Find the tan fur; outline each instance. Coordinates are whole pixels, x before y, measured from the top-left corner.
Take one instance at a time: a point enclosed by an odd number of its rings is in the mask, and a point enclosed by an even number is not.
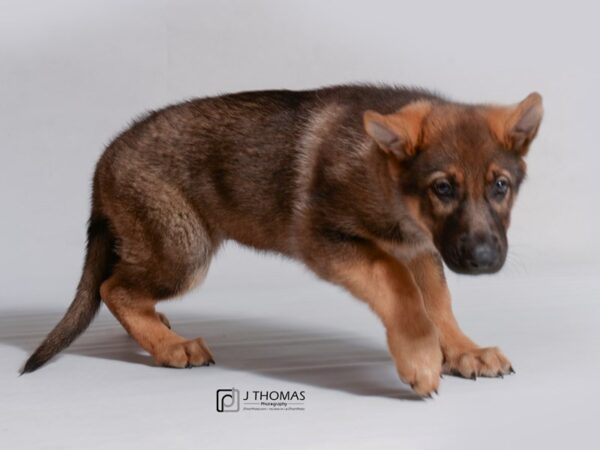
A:
[[[518,104],[510,106],[491,106],[484,109],[484,113],[496,138],[507,148],[515,148],[521,154],[526,154],[530,143],[534,138],[537,133],[539,125],[543,114],[542,99],[539,93],[532,93],[528,97]],[[524,131],[524,135],[519,138],[515,134],[516,128],[521,120],[525,119],[525,115],[529,117],[530,126]]]
[[[328,279],[345,287],[357,297],[366,301],[379,317],[386,328],[388,344],[399,374],[403,381],[411,385],[417,393],[425,395],[437,390],[439,383],[442,355],[440,348],[438,332],[428,316],[421,293],[410,270],[402,262],[379,250],[373,249],[360,257],[350,261],[332,261],[329,267]]]
[[[181,368],[185,367],[207,365],[214,362],[213,357],[202,338],[187,340],[171,331],[169,322],[164,315],[155,311],[156,301],[135,293],[130,290],[120,287],[117,279],[113,277],[103,283],[100,289],[101,295],[106,305],[127,331],[138,343],[145,350],[152,355],[157,364],[170,367]]]
[[[450,374],[458,374],[467,378],[474,378],[478,376],[496,376],[510,373],[512,367],[510,362],[496,347],[488,348],[482,348],[478,346],[462,332],[452,311],[450,294],[443,273],[443,267],[438,255],[428,253],[424,253],[418,257],[413,259],[408,265],[421,292],[427,313],[439,331],[441,347],[444,355],[443,372]]]
[[[383,149],[394,151],[393,147],[397,144],[402,145],[402,150],[406,156],[410,156],[414,155],[419,145],[423,144],[423,123],[425,119],[432,110],[432,103],[424,100],[413,102],[394,113],[387,115],[383,115],[371,110],[365,112],[363,116],[364,126],[368,134],[381,144]],[[377,128],[383,126],[394,133],[400,142],[384,142],[380,139]]]

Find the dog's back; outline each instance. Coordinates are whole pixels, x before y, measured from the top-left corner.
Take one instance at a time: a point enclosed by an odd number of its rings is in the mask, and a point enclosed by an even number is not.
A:
[[[359,186],[367,179],[370,166],[364,158],[371,158],[365,148],[370,143],[362,130],[361,113],[368,108],[391,113],[414,99],[437,98],[425,91],[373,86],[342,86],[309,91],[260,91],[200,99],[178,104],[150,114],[119,136],[108,148],[98,164],[95,187],[99,191],[136,189],[140,175],[150,173],[184,192],[211,229],[216,233],[260,249],[270,249],[285,253],[295,252],[291,234],[298,231],[298,216],[306,212],[309,203],[317,205],[324,194],[321,188],[317,194],[311,186],[325,178],[347,178],[358,194],[368,186]],[[104,197],[103,203],[110,202],[109,195]],[[141,196],[147,191],[140,187]]]

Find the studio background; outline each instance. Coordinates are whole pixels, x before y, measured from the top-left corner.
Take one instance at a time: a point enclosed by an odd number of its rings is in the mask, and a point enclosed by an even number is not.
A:
[[[301,1],[21,1],[0,1],[0,398],[0,435],[14,447],[65,448],[82,444],[128,448],[208,444],[226,448],[244,436],[248,446],[262,441],[263,449],[284,442],[293,447],[429,448],[530,446],[592,448],[592,418],[598,415],[597,397],[600,291],[594,280],[600,267],[597,130],[600,75],[598,9],[590,2],[503,2]],[[499,345],[516,365],[518,376],[474,383],[446,377],[435,402],[412,401],[409,390],[398,380],[386,351],[383,328],[367,308],[342,291],[322,283],[297,264],[272,256],[258,255],[231,244],[218,255],[202,288],[162,308],[171,314],[176,329],[191,337],[204,336],[215,353],[218,366],[183,372],[154,369],[105,310],[84,337],[53,363],[33,375],[17,378],[17,368],[69,305],[81,272],[93,166],[108,142],[144,111],[194,97],[248,90],[281,88],[302,89],[349,82],[384,82],[427,87],[458,101],[514,103],[536,90],[544,96],[545,119],[528,157],[529,174],[513,212],[509,259],[501,274],[491,277],[448,276],[460,324],[474,339],[485,345]],[[215,389],[236,385],[241,388],[306,389],[308,398],[305,412],[221,415],[214,411]]]

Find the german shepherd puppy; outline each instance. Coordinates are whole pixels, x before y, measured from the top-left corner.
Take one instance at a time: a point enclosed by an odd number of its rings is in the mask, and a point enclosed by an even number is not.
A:
[[[309,91],[274,91],[250,92],[192,100],[151,113],[136,122],[110,144],[98,162],[95,173],[85,263],[75,299],[62,319],[28,360],[22,372],[32,372],[70,344],[88,326],[103,301],[128,332],[161,365],[180,368],[213,364],[213,356],[202,338],[186,340],[172,331],[166,318],[154,310],[157,302],[180,295],[201,282],[219,245],[228,238],[255,249],[272,251],[303,261],[317,276],[341,286],[368,303],[385,325],[389,348],[401,379],[424,397],[437,391],[442,372],[468,377],[497,376],[513,372],[510,361],[495,347],[481,348],[462,333],[452,312],[441,260],[453,271],[470,274],[497,272],[505,262],[510,211],[526,171],[524,158],[542,120],[542,99],[536,92],[514,106],[470,105],[452,102],[426,91],[393,87],[357,85],[331,87]]]

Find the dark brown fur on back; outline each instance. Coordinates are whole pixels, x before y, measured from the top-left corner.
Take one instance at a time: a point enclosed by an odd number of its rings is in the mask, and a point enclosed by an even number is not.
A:
[[[371,108],[390,113],[417,99],[428,98],[443,101],[427,92],[388,88],[350,86],[303,92],[273,91],[245,93],[191,101],[153,113],[137,123],[112,143],[99,162],[96,177],[99,189],[135,189],[137,173],[148,172],[184,194],[218,238],[230,238],[255,247],[295,254],[298,229],[293,226],[297,214],[296,203],[309,201],[312,217],[323,222],[310,227],[329,229],[333,233],[372,232],[383,237],[399,235],[397,211],[390,211],[391,199],[381,197],[383,186],[377,185],[378,171],[385,170],[385,155],[365,150],[370,141],[362,130],[362,112]],[[310,120],[323,112],[331,115],[326,134],[311,141],[308,149],[303,136],[308,133],[320,133],[318,120],[310,130]],[[311,167],[303,167],[306,158],[316,160]]]

